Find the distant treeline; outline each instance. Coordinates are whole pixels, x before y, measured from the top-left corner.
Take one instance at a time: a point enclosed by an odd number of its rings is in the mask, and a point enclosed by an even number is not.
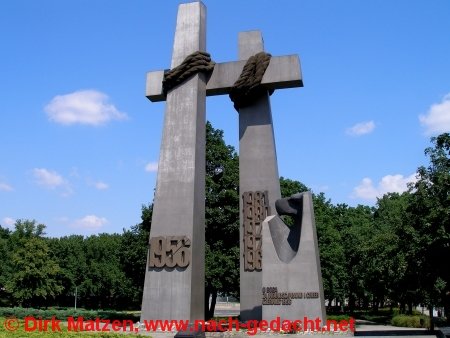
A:
[[[404,193],[389,193],[378,199],[374,207],[360,205],[356,207],[340,204],[335,205],[322,193],[313,195],[316,222],[318,233],[323,282],[327,306],[337,305],[336,309],[352,311],[358,308],[376,308],[387,305],[400,306],[402,312],[411,312],[414,305],[445,306],[447,315],[450,311],[450,134],[446,133],[432,139],[432,146],[424,151],[429,158],[429,166],[417,168],[417,181]],[[44,307],[53,306],[69,307],[74,305],[77,292],[77,306],[92,309],[140,309],[152,212],[152,204],[142,207],[142,222],[119,234],[102,234],[85,237],[76,235],[57,238],[44,237],[45,226],[32,220],[17,220],[13,231],[0,226],[0,305]],[[239,296],[239,232],[238,157],[233,148],[224,144],[222,131],[216,130],[208,122],[207,129],[206,227],[206,295],[214,298],[206,316],[211,316],[218,293]],[[302,183],[281,177],[282,196],[288,196],[308,189]]]

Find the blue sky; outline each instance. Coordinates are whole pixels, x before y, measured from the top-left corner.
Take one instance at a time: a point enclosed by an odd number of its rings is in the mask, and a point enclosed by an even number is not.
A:
[[[52,0],[5,0],[0,3],[0,93],[0,225],[11,227],[16,219],[34,219],[46,225],[49,236],[121,231],[140,221],[141,205],[152,202],[163,122],[164,103],[152,103],[144,97],[146,71],[169,68],[178,1]],[[280,175],[303,182],[315,192],[323,191],[335,203],[374,205],[377,197],[388,191],[403,191],[419,165],[428,163],[423,153],[431,136],[450,130],[450,2],[446,0],[423,1],[297,0],[269,1],[265,0],[229,1],[207,0],[207,48],[216,62],[237,60],[237,32],[256,29],[262,30],[266,50],[274,55],[300,54],[305,87],[277,91],[271,96]],[[238,118],[228,97],[210,97],[207,101],[207,117],[215,128],[224,129],[226,142],[238,147]]]

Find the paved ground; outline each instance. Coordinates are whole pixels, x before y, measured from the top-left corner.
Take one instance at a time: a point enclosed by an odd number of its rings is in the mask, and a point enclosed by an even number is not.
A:
[[[240,311],[240,304],[238,303],[219,303],[219,301],[216,305],[215,309],[214,316],[219,317],[223,317],[238,316]]]
[[[255,335],[248,335],[245,331],[219,332],[206,332],[206,338],[250,338],[299,338],[303,337],[320,338],[330,338],[330,336],[339,337],[366,337],[391,338],[394,336],[403,337],[426,338],[436,337],[437,335],[430,332],[425,329],[416,329],[396,327],[388,325],[377,325],[376,323],[360,320],[356,320],[356,332],[344,332],[319,334],[311,332],[301,332],[297,334],[286,334],[267,332],[263,333],[259,332]],[[226,317],[239,315],[239,303],[217,303],[215,310],[215,316]],[[173,338],[176,332],[151,332],[150,335],[154,338]],[[444,334],[450,334],[450,327],[448,328],[443,328]],[[446,337],[443,334],[440,338]]]
[[[450,326],[445,326],[447,327],[440,327],[439,329],[442,333],[444,336],[449,337],[450,337]]]
[[[355,336],[360,337],[365,337],[392,338],[393,336],[402,337],[427,338],[437,337],[437,334],[432,334],[423,329],[415,329],[401,328],[385,325],[387,326],[373,325],[357,325],[357,329],[355,333],[350,332],[344,333],[341,332],[337,333],[327,333],[321,334],[310,332],[303,332],[296,334],[267,333],[259,333],[255,335],[249,335],[243,331],[235,332],[237,331],[220,333],[218,332],[211,333],[209,332],[205,334],[206,338],[247,338],[251,337],[258,338],[296,338],[309,337],[314,338],[347,337],[351,337]],[[149,334],[154,338],[174,338],[175,332],[153,332]]]
[[[376,337],[380,338],[397,336],[400,337],[406,337],[425,338],[436,337],[436,335],[425,329],[406,328],[402,327],[396,327],[389,325],[379,325],[365,321],[357,320],[356,331],[354,335],[360,337]]]

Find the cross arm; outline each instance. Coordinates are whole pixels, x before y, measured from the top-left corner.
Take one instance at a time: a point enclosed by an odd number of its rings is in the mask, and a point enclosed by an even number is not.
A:
[[[298,55],[290,55],[286,56],[272,57],[261,82],[261,85],[268,89],[277,89],[299,87],[303,86],[300,64]],[[241,61],[229,62],[216,64],[213,71],[207,80],[206,95],[208,96],[228,94],[241,73],[247,60]],[[147,72],[146,92],[146,96],[150,101],[155,102],[164,101],[165,97],[162,90],[162,82],[165,71]]]

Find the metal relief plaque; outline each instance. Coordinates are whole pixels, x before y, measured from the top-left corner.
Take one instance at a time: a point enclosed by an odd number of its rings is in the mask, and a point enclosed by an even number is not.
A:
[[[190,247],[191,243],[190,239],[185,236],[159,236],[150,238],[149,268],[161,268],[166,267],[170,268],[179,267],[184,268],[189,265],[191,258],[191,254]]]
[[[247,271],[261,270],[262,250],[262,223],[266,217],[270,214],[270,210],[267,191],[257,191],[253,192],[244,192],[243,197],[243,220],[244,234],[243,238],[244,244],[244,270]]]

